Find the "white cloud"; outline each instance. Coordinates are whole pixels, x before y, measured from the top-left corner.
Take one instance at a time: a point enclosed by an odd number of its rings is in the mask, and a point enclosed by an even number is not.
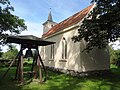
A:
[[[116,50],[120,49],[120,40],[117,40],[117,41],[109,43],[109,45],[112,45],[113,49]]]
[[[22,32],[21,35],[33,35],[39,37],[41,37],[43,32],[43,29],[41,23],[31,22],[27,22],[29,21],[25,22],[27,26],[27,28],[28,30]]]

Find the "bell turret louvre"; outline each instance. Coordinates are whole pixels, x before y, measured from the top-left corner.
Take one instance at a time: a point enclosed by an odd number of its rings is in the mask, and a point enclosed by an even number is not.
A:
[[[53,21],[52,16],[51,10],[48,15],[48,17],[47,21],[43,23],[43,34],[44,34],[49,31],[52,27],[56,25],[57,23]]]

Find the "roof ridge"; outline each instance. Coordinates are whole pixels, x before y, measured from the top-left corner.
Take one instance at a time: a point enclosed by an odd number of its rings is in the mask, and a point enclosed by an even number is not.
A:
[[[58,25],[52,26],[54,27],[50,29],[47,33],[43,34],[43,37],[50,35],[59,31],[70,26],[71,25],[75,24],[80,21],[86,16],[93,6],[93,4],[89,6],[78,12],[74,14],[62,21],[57,24]],[[77,15],[78,15],[78,16],[77,17]]]

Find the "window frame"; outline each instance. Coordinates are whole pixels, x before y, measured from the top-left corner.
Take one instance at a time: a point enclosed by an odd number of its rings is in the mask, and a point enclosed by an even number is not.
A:
[[[62,59],[67,59],[67,42],[65,38],[63,36],[62,45]]]
[[[50,46],[50,59],[54,59],[54,44],[53,44],[51,45]]]

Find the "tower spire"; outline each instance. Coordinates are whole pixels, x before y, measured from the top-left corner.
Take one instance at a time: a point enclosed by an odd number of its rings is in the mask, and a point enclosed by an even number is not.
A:
[[[48,17],[48,21],[53,21],[52,18],[51,9],[50,7],[50,11]]]
[[[43,33],[44,33],[48,32],[51,28],[57,24],[57,23],[53,21],[51,12],[51,8],[50,7],[50,11],[48,15],[47,22],[46,20],[43,24]]]

